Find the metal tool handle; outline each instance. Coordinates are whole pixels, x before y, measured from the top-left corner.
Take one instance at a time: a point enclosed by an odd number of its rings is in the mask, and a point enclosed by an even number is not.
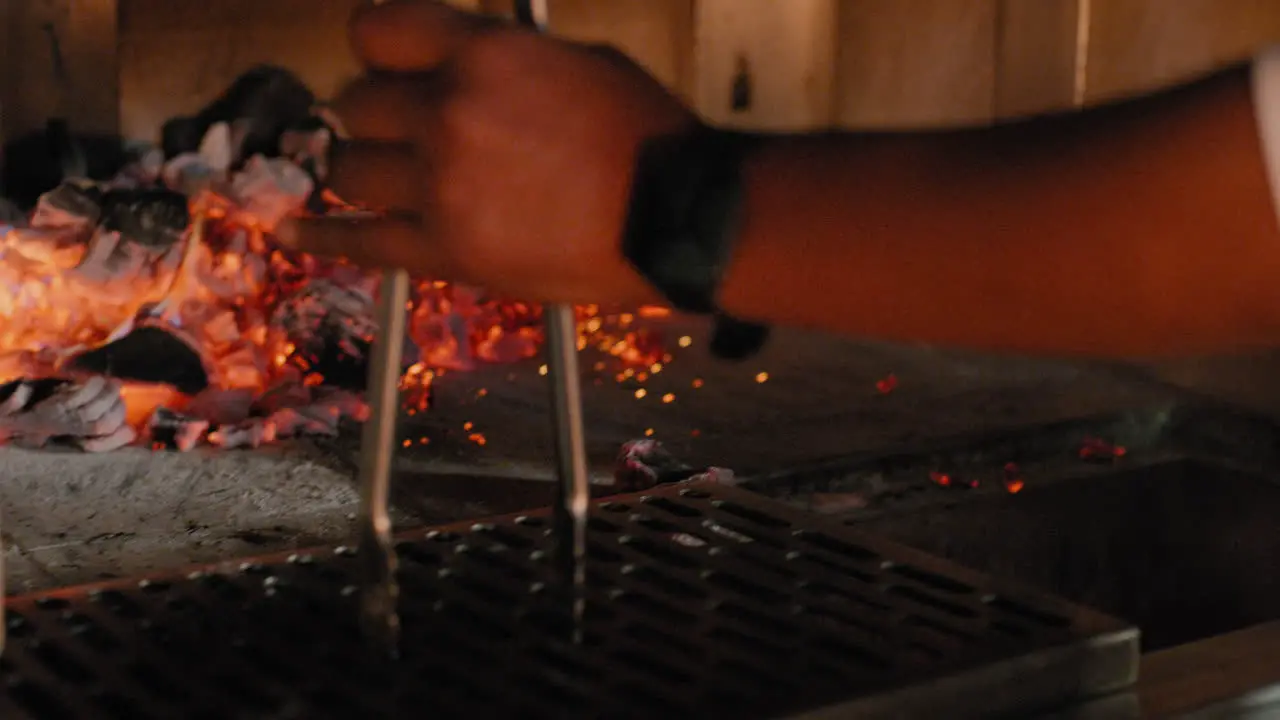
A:
[[[398,654],[400,624],[398,611],[399,589],[397,579],[398,561],[392,539],[392,524],[389,511],[389,491],[396,445],[399,408],[399,383],[406,327],[406,306],[409,298],[410,280],[406,270],[390,269],[384,272],[377,308],[377,325],[380,336],[373,341],[368,390],[370,413],[363,427],[360,472],[360,520],[357,550],[360,576],[360,617],[367,637],[393,657]]]
[[[399,654],[400,621],[398,612],[399,588],[397,579],[398,561],[393,543],[389,493],[396,445],[399,408],[399,383],[406,329],[406,306],[409,302],[410,278],[405,269],[385,269],[381,283],[375,318],[378,336],[372,342],[367,393],[370,413],[363,426],[359,471],[360,507],[357,548],[361,626],[369,640],[393,658]],[[381,4],[382,0],[370,0],[373,5]]]
[[[552,403],[557,475],[557,491],[554,507],[557,563],[571,596],[571,610],[574,640],[581,642],[585,610],[585,570],[588,508],[589,504],[589,472],[586,453],[577,346],[576,315],[573,306],[568,304],[549,304],[544,309],[547,361]],[[549,25],[548,0],[515,0],[516,21],[545,33]]]

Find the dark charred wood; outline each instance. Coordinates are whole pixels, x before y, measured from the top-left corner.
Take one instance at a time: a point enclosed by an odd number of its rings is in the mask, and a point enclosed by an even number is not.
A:
[[[195,395],[209,386],[209,379],[201,357],[188,343],[160,327],[144,326],[136,329],[118,340],[75,357],[67,364],[71,370],[109,375],[121,379],[170,385],[184,394]]]
[[[188,152],[196,152],[208,129],[217,122],[225,122],[236,128],[241,139],[236,159],[242,161],[256,154],[272,157],[279,156],[279,139],[287,129],[298,126],[311,117],[316,98],[309,88],[293,73],[281,67],[262,65],[250,69],[237,78],[223,94],[193,117],[171,119],[163,128],[162,141],[166,159]]]
[[[16,227],[21,227],[25,225],[27,220],[26,214],[13,202],[0,196],[0,224]]]
[[[99,221],[102,213],[103,193],[99,185],[92,181],[81,179],[72,179],[63,182],[57,187],[41,196],[37,203],[35,225],[40,226],[39,218],[42,213],[47,214],[51,210],[79,219],[89,225],[96,225]]]
[[[150,434],[153,441],[167,448],[174,449],[184,452],[191,450],[202,440],[210,427],[210,423],[206,420],[186,416],[166,408],[159,408],[154,413],[149,423]]]
[[[53,123],[45,129],[21,136],[6,144],[0,154],[0,193],[24,209],[33,208],[40,196],[54,189],[65,180],[63,168],[66,148],[72,140],[84,152],[89,178],[105,181],[111,178],[126,164],[128,157],[123,141],[119,137],[109,136],[77,135],[72,138],[65,127]]]
[[[164,250],[172,246],[180,239],[190,223],[187,197],[180,193],[165,189],[108,190],[102,197],[102,227],[107,230],[120,232],[122,236],[153,250]]]

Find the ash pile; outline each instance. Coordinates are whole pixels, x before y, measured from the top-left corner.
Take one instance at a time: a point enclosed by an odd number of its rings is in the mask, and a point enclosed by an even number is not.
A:
[[[258,67],[242,75],[220,97],[196,114],[166,122],[159,145],[134,148],[125,164],[106,180],[68,178],[41,194],[31,209],[0,201],[0,391],[0,441],[34,447],[55,444],[102,452],[131,444],[188,450],[206,443],[226,448],[251,447],[296,435],[335,435],[344,422],[363,420],[366,410],[362,397],[379,274],[288,250],[276,242],[272,233],[282,219],[294,213],[326,214],[354,209],[325,188],[329,149],[343,138],[341,124],[292,73],[276,67]],[[430,403],[430,383],[439,368],[464,369],[479,361],[507,361],[533,356],[540,336],[537,307],[490,298],[477,289],[419,279],[410,308],[404,385],[408,402],[424,410]]]

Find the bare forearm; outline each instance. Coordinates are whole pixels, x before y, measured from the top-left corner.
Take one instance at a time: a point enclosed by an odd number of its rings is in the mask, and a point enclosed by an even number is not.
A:
[[[770,141],[750,162],[743,237],[722,289],[721,303],[728,312],[763,321],[805,325],[862,336],[1018,351],[1134,356],[1205,352],[1280,343],[1280,237],[1259,145],[1247,71],[1237,71],[1164,95],[1084,114],[980,130],[917,135],[854,135]]]

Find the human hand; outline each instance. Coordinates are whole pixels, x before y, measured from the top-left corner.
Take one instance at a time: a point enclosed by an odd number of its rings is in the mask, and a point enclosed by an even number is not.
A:
[[[620,246],[637,149],[645,139],[691,128],[697,122],[693,115],[644,71],[618,53],[542,37],[532,31],[456,11],[429,0],[398,0],[357,12],[351,29],[355,51],[368,72],[343,93],[335,107],[353,140],[335,155],[330,178],[331,189],[348,201],[391,211],[380,219],[309,218],[286,223],[279,232],[283,243],[319,255],[343,256],[362,266],[403,268],[415,275],[470,282],[517,299],[629,306],[663,301],[622,256]]]

